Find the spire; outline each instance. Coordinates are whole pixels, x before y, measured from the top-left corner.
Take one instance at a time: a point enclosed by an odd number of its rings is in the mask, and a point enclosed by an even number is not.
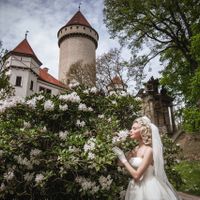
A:
[[[80,2],[79,5],[79,12],[80,10],[80,9],[82,2]]]
[[[27,36],[29,31],[27,30],[25,33],[25,39],[27,39]]]
[[[81,12],[80,10],[78,11],[77,12],[71,19],[70,19],[66,25],[68,26],[69,25],[81,25],[91,27],[91,26],[87,20]],[[80,9],[80,4],[79,7]]]

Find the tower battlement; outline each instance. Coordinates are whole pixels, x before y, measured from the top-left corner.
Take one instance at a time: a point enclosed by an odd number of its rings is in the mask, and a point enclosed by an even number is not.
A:
[[[57,35],[58,39],[58,43],[59,47],[63,40],[67,39],[71,37],[83,37],[87,38],[91,40],[95,43],[96,49],[98,46],[98,41],[99,37],[98,34],[93,28],[82,25],[67,25],[65,26],[64,26],[59,30]]]

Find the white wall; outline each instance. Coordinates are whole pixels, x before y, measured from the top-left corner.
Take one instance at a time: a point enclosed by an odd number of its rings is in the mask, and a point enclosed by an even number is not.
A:
[[[35,94],[37,92],[38,78],[38,77],[35,73],[31,72],[30,71],[28,81],[27,85],[28,83],[27,92],[27,96],[29,96]],[[33,82],[33,90],[30,89],[31,83],[32,80]]]
[[[43,81],[38,79],[39,77],[39,66],[35,61],[35,60],[29,57],[11,55],[6,61],[4,66],[7,68],[9,67],[9,71],[7,73],[10,77],[10,83],[15,89],[15,94],[16,96],[25,97],[32,95],[39,92],[39,90],[40,86],[47,89],[51,90],[51,95],[56,95],[60,93],[61,88],[57,86]],[[17,76],[22,77],[22,82],[21,86],[16,86],[16,78]],[[33,82],[33,90],[30,89],[31,83],[32,80]]]
[[[11,67],[10,70],[10,81],[11,85],[13,85],[15,89],[15,94],[16,96],[25,97],[27,96],[27,92],[29,79],[29,73],[30,73],[28,69],[24,69],[16,68]],[[21,86],[15,86],[16,80],[17,75],[22,77],[22,82]]]
[[[60,93],[60,88],[56,86],[55,86],[52,84],[50,84],[46,82],[39,80],[38,79],[37,89],[37,93],[41,92],[39,90],[40,86],[41,87],[48,89],[52,90],[51,91],[51,94],[54,95],[56,95]]]
[[[9,63],[5,65],[8,66],[13,66],[26,68],[30,68],[37,74],[39,74],[39,66],[35,61],[33,58],[29,57],[21,56],[11,55],[8,60]]]

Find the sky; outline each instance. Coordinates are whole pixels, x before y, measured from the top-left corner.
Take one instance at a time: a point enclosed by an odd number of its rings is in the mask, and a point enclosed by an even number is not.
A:
[[[0,39],[3,43],[3,48],[10,50],[14,49],[25,37],[25,32],[29,30],[27,38],[28,41],[39,60],[44,64],[41,66],[49,68],[49,73],[58,79],[59,46],[58,48],[57,31],[67,23],[78,10],[79,5],[81,1],[81,7],[80,9],[82,13],[86,18],[90,24],[99,34],[99,38],[98,47],[96,53],[97,57],[107,52],[112,48],[118,48],[119,44],[117,39],[111,39],[107,29],[103,21],[103,0],[32,0],[0,0]],[[152,72],[148,72],[147,78],[151,76],[158,77],[158,72],[161,67],[156,60],[150,65],[154,65]],[[127,60],[130,56],[130,52],[128,49],[124,49],[122,55]]]

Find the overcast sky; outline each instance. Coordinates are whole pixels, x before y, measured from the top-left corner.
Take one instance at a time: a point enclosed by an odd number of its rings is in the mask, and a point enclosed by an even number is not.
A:
[[[58,72],[59,50],[57,42],[57,33],[60,28],[65,25],[78,10],[79,3],[82,2],[81,11],[91,25],[99,34],[99,40],[97,52],[97,57],[107,52],[112,48],[119,47],[117,39],[113,40],[111,39],[103,22],[103,0],[33,0],[0,0],[0,39],[3,43],[3,48],[11,50],[17,46],[25,37],[26,30],[28,30],[28,41],[38,58],[43,63],[43,67],[48,67],[50,74],[57,78],[58,76]],[[157,70],[158,71],[160,67],[158,63],[154,61],[152,65],[157,65],[148,77],[152,75],[158,76]],[[127,59],[130,55],[128,50],[124,50],[123,54]]]

